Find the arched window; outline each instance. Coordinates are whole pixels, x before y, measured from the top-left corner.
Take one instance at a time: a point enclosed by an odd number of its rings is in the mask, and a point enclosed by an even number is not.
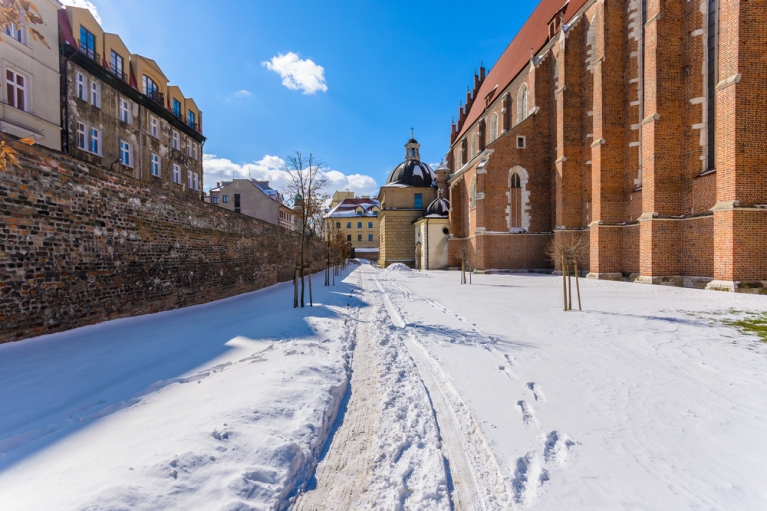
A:
[[[513,229],[522,227],[522,196],[521,179],[518,173],[513,172],[510,177],[510,216],[509,227]]]
[[[473,176],[471,181],[470,188],[470,208],[474,208],[476,205],[476,198],[477,194],[476,187],[476,176]]]
[[[492,116],[491,120],[490,139],[491,142],[495,141],[498,137],[498,114],[496,113]]]
[[[528,110],[528,88],[527,84],[523,84],[520,89],[518,93],[517,107],[518,109],[518,122],[521,122],[526,119]]]
[[[502,104],[503,108],[503,131],[504,133],[511,128],[511,99],[508,93],[504,96]]]
[[[485,150],[486,145],[486,135],[487,137],[486,130],[486,123],[485,119],[482,119],[479,124],[478,129],[478,153]]]
[[[477,138],[475,134],[472,134],[471,138],[470,149],[470,159],[472,159],[476,156],[477,152]]]

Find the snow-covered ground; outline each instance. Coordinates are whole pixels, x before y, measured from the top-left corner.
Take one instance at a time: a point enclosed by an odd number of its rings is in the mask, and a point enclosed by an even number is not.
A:
[[[309,478],[347,388],[349,356],[353,347],[359,305],[352,280],[325,289],[321,275],[314,277],[315,307],[292,309],[292,286],[285,284],[209,304],[136,318],[124,319],[0,346],[0,509],[4,511],[44,510],[264,509],[286,505],[290,495]]]
[[[293,310],[290,286],[282,285],[204,306],[112,322],[0,347],[0,510],[52,509],[71,510],[165,509],[262,510],[292,506],[297,511],[332,509],[483,510],[505,509],[674,510],[763,510],[767,501],[767,345],[722,323],[722,319],[767,310],[765,297],[609,282],[580,281],[585,311],[562,312],[561,277],[527,275],[473,275],[473,285],[460,285],[458,272],[414,272],[402,267],[381,271],[363,263],[334,288],[322,288],[315,279],[316,308]]]

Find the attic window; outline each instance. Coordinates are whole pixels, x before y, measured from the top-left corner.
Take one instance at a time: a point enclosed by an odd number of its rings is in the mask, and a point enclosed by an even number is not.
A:
[[[485,97],[486,108],[487,107],[491,104],[498,87],[498,85],[496,85]]]
[[[483,158],[477,166],[477,169],[480,169],[485,168],[488,162],[488,160],[486,157],[484,160]]]
[[[559,14],[558,13],[549,23],[549,39],[551,39],[555,36],[558,31],[560,27],[561,22],[561,18]]]

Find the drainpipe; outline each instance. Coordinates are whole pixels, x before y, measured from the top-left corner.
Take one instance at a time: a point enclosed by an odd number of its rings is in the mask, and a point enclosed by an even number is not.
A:
[[[426,248],[425,252],[426,258],[426,270],[429,270],[429,220],[427,217],[426,222],[426,231],[425,242]]]

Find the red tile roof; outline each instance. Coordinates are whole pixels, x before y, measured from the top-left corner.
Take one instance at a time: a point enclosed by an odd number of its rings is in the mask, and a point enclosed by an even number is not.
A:
[[[497,85],[499,91],[504,90],[525,67],[530,61],[530,50],[532,46],[536,54],[548,41],[548,24],[560,10],[565,9],[563,23],[569,23],[577,11],[588,1],[586,0],[555,0],[542,0],[501,56],[481,85],[470,110],[455,141],[458,142],[459,138],[479,119],[486,109],[484,99]]]

